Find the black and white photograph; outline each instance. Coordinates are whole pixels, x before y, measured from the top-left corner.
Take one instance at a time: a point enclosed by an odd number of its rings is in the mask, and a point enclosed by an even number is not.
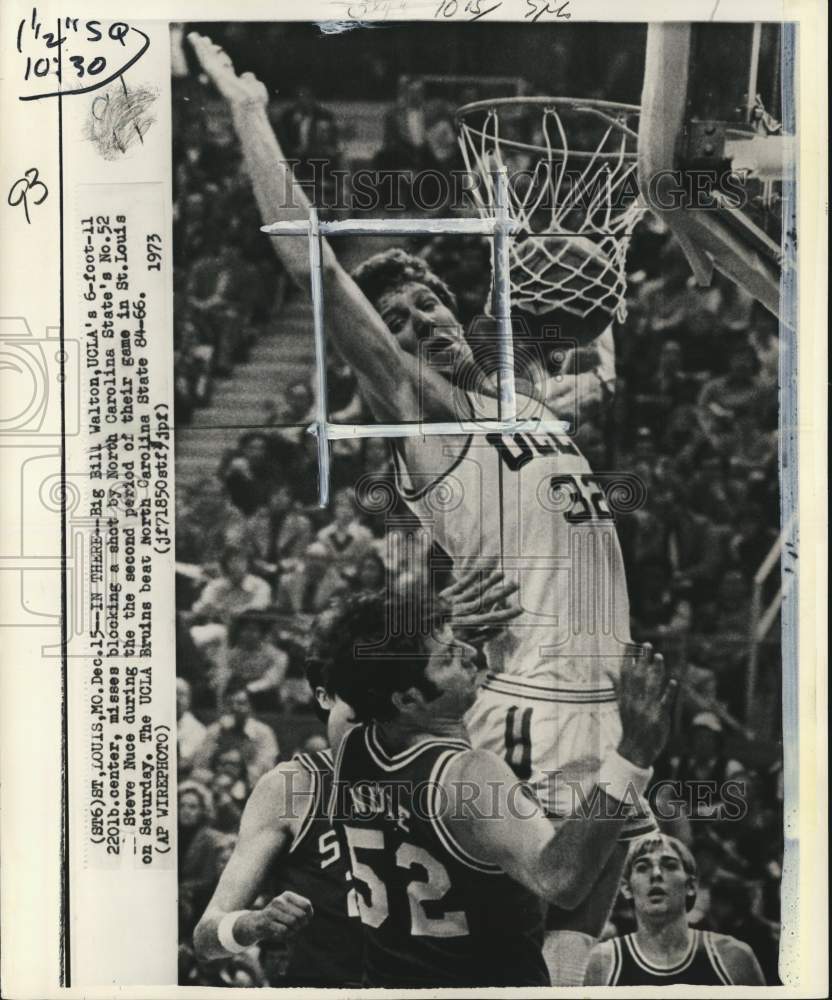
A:
[[[828,996],[827,621],[828,166],[826,5],[814,0],[691,0],[685,8],[594,0],[252,0],[239,3],[8,0],[0,6],[0,116],[3,120],[0,297],[0,995],[16,1000],[162,1000],[190,996],[368,996],[605,995],[610,986],[642,996]]]
[[[489,21],[468,3],[471,23],[454,22],[450,0],[430,23],[178,23],[171,26],[179,985],[350,988],[779,986],[785,783],[797,666],[788,548],[796,541],[796,480],[783,481],[793,443],[796,315],[788,271],[794,268],[795,25],[774,23],[574,23],[541,4],[516,24]]]

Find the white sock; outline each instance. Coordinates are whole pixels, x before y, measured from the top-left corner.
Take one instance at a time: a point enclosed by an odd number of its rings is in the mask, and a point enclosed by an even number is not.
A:
[[[543,953],[549,972],[552,986],[563,987],[582,986],[590,952],[597,940],[591,935],[575,931],[563,930],[546,931],[543,948]]]

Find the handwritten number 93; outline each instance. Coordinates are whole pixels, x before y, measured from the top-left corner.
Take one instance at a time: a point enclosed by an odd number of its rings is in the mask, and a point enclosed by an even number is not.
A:
[[[46,186],[39,178],[38,169],[30,168],[24,172],[24,176],[15,181],[8,193],[7,201],[10,206],[15,207],[22,203],[27,224],[31,223],[29,212],[29,201],[31,197],[33,205],[38,206],[48,197],[48,190]]]

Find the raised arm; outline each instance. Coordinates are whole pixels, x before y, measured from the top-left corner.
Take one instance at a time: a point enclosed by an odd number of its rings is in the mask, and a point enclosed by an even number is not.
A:
[[[312,904],[308,899],[291,892],[281,893],[260,910],[248,909],[259,893],[269,869],[291,844],[297,817],[302,815],[311,794],[311,782],[306,771],[291,761],[275,768],[263,777],[254,788],[242,816],[238,841],[211,899],[195,930],[194,943],[199,957],[208,960],[222,958],[264,939],[277,941],[288,939],[304,927],[312,917]]]
[[[669,731],[670,699],[675,684],[667,683],[662,658],[648,649],[645,656],[627,659],[622,669],[619,701],[622,719],[622,738],[617,752],[602,763],[597,785],[584,794],[588,809],[578,808],[578,815],[552,822],[532,799],[504,761],[488,751],[476,750],[459,755],[448,768],[443,782],[447,795],[447,824],[462,847],[477,858],[498,865],[520,883],[561,908],[575,909],[587,896],[612,853],[629,818],[630,810],[620,808],[622,803],[633,805],[644,792],[651,774],[650,767],[664,745]]]
[[[355,370],[363,394],[377,419],[384,421],[453,420],[456,414],[448,383],[402,350],[376,311],[340,264],[328,242],[322,239],[322,264],[326,328],[344,360]],[[308,218],[310,202],[296,179],[273,131],[266,112],[268,96],[265,86],[250,73],[236,74],[229,56],[208,38],[193,32],[188,36],[203,69],[227,101],[263,222],[268,223]],[[279,236],[271,239],[276,254],[301,287],[308,288],[310,275],[309,245],[307,237]]]

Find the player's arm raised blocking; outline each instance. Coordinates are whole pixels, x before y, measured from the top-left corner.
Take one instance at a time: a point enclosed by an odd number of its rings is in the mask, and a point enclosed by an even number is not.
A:
[[[327,331],[346,362],[354,368],[363,393],[377,419],[393,421],[453,420],[457,415],[446,381],[401,349],[380,316],[350,276],[339,263],[329,243],[322,238],[322,267]],[[261,215],[264,223],[308,219],[310,203],[278,143],[267,114],[268,95],[265,86],[250,72],[238,76],[228,55],[207,37],[191,32],[188,37],[202,67],[228,104]],[[310,275],[309,240],[305,237],[281,236],[271,239],[276,255],[302,287],[308,287]]]
[[[264,775],[254,788],[243,813],[237,843],[212,897],[194,932],[194,942],[197,953],[202,959],[209,960],[226,957],[263,940],[287,940],[306,926],[313,916],[312,904],[307,898],[292,892],[282,892],[261,909],[250,909],[270,868],[292,842],[292,817],[302,813],[305,798],[310,792],[306,773],[292,762],[286,762]]]
[[[640,655],[627,657],[621,669],[619,699],[623,733],[616,753],[602,763],[596,787],[579,791],[576,785],[574,815],[552,821],[526,792],[504,761],[490,752],[474,750],[460,755],[447,770],[443,783],[447,798],[445,820],[459,844],[472,855],[499,866],[517,881],[561,908],[574,909],[586,898],[611,855],[651,777],[651,766],[665,745],[670,725],[671,701],[676,682],[667,678],[662,657],[646,645]]]

